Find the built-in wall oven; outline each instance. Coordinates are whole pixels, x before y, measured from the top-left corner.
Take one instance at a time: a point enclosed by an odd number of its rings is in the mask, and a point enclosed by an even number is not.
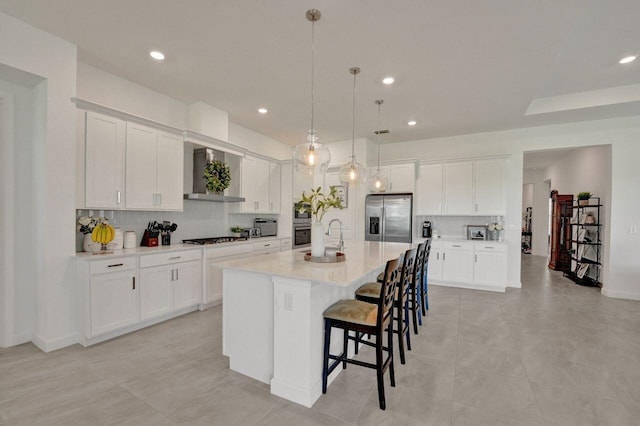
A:
[[[308,247],[311,245],[311,218],[310,213],[306,212],[300,213],[296,208],[294,203],[293,210],[293,229],[292,236],[293,234],[292,243],[293,249]]]

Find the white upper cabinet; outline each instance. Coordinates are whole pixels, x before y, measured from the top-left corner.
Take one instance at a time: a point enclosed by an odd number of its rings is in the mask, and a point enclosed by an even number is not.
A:
[[[182,137],[177,135],[163,132],[158,132],[158,136],[157,161],[158,165],[157,174],[157,192],[159,199],[157,202],[157,208],[163,210],[183,210],[183,159],[184,153]]]
[[[183,143],[181,137],[141,125],[127,122],[126,152],[126,209],[151,210],[182,210],[183,168]]]
[[[415,199],[417,215],[443,215],[443,164],[425,164],[420,166],[419,171],[419,176],[416,183]]]
[[[86,112],[85,159],[85,207],[97,209],[119,209],[124,207],[125,193],[125,122],[119,119],[90,112]]]
[[[280,174],[280,165],[263,159],[250,156],[245,156],[242,160],[241,187],[241,194],[247,200],[241,206],[241,211],[247,213],[279,213],[280,209],[280,187],[281,183]]]
[[[388,178],[388,186],[386,192],[403,193],[413,193],[415,189],[415,163],[407,163],[405,164],[401,164],[387,165],[380,167],[380,172]],[[368,179],[374,179],[377,173],[377,166],[369,167],[369,175]]]
[[[274,163],[270,163],[270,186],[269,193],[270,197],[269,208],[269,212],[275,214],[280,213],[281,197],[281,189],[282,185],[281,178],[281,165]]]
[[[453,215],[466,216],[470,215],[493,216],[500,216],[505,214],[506,196],[505,186],[506,162],[503,158],[482,160],[421,165],[416,188],[416,215]]]
[[[506,163],[504,159],[493,159],[489,160],[479,160],[475,161],[475,204],[474,206],[475,214],[487,216],[499,216],[505,214],[505,187]]]
[[[471,215],[474,213],[473,204],[473,162],[465,162],[445,163],[443,169],[444,195],[444,213],[448,215]]]

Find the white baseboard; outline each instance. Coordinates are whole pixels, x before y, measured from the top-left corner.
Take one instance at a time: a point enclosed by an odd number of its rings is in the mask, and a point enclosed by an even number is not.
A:
[[[221,299],[212,302],[200,304],[198,308],[201,311],[209,309],[213,307],[218,306],[222,304],[222,300]]]
[[[640,293],[636,292],[627,292],[621,291],[609,290],[605,287],[601,289],[601,294],[607,297],[614,298],[632,300],[640,300]]]
[[[53,351],[59,349],[78,343],[78,335],[76,333],[54,339],[47,340],[38,335],[34,335],[32,341],[35,345],[45,353]]]
[[[519,281],[510,281],[507,283],[507,287],[512,288],[522,288],[522,283]]]
[[[442,286],[456,288],[461,288],[466,289],[487,291],[504,293],[506,291],[506,287],[498,286],[492,286],[482,285],[463,283],[457,283],[438,281],[429,281],[429,285]]]

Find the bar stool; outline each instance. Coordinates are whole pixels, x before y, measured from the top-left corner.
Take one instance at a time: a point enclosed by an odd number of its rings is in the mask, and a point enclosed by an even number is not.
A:
[[[410,249],[405,252],[401,270],[401,276],[400,283],[395,293],[394,306],[396,309],[393,319],[396,323],[396,329],[393,331],[398,334],[398,345],[401,364],[405,364],[404,339],[406,338],[407,349],[411,350],[408,307],[409,290],[413,277],[414,264],[416,257],[416,249]],[[374,304],[378,302],[381,292],[381,284],[376,282],[364,284],[357,289],[355,293],[356,300],[359,300]],[[359,335],[356,335],[356,340],[359,340]]]
[[[385,411],[386,406],[383,380],[384,372],[389,369],[391,386],[395,388],[395,378],[393,360],[393,334],[392,311],[395,291],[400,282],[399,259],[394,259],[387,262],[385,269],[385,279],[381,285],[381,293],[383,297],[378,298],[377,305],[357,300],[341,300],[330,306],[324,313],[324,346],[322,384],[322,393],[326,394],[328,376],[341,362],[345,370],[347,362],[376,370],[377,374],[378,395],[380,408]],[[374,364],[347,358],[349,339],[356,340],[356,347],[360,343],[375,347],[376,357],[376,363]],[[330,355],[330,345],[331,331],[333,327],[343,329],[343,352],[339,355]],[[365,341],[359,342],[358,335],[367,334],[375,336],[375,343]],[[383,333],[387,331],[387,348],[383,344]],[[348,335],[350,331],[356,331],[356,339]],[[383,359],[384,350],[388,353],[387,359]],[[329,360],[335,360],[330,366]]]
[[[418,245],[416,253],[416,259],[414,263],[413,274],[409,292],[408,308],[412,315],[414,334],[418,335],[418,324],[422,326],[422,316],[421,312],[422,298],[422,288],[421,290],[423,275],[424,261],[428,242],[426,241]]]
[[[428,299],[428,264],[430,255],[431,247],[431,239],[426,240],[427,245],[426,247],[423,265],[422,272],[421,299],[422,317],[426,316],[426,312],[429,308]]]

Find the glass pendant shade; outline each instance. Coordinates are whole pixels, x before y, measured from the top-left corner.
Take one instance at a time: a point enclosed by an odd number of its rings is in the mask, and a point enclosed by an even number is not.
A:
[[[318,143],[316,133],[312,131],[309,131],[307,137],[307,142],[296,146],[293,153],[294,167],[297,173],[309,174],[313,174],[317,172],[323,173],[327,171],[331,158],[330,150],[324,145]]]
[[[351,186],[358,186],[366,182],[366,169],[353,158],[350,162],[347,163],[342,166],[339,172],[339,179],[341,183]]]
[[[375,176],[371,179],[370,184],[370,192],[386,192],[388,185],[388,178],[383,174],[378,171]]]

